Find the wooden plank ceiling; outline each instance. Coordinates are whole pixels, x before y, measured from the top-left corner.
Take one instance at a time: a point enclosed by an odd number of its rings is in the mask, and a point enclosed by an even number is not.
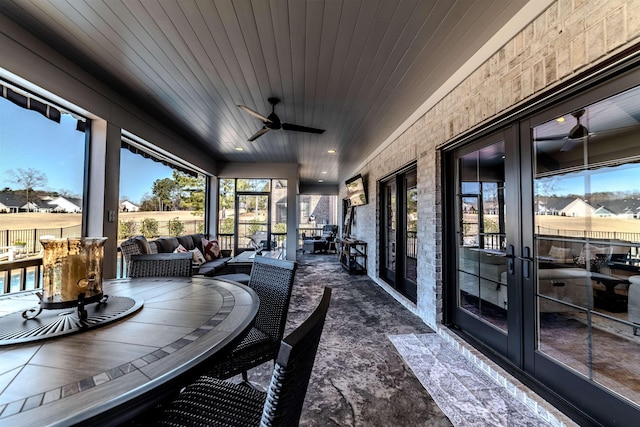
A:
[[[524,0],[252,0],[2,0],[0,11],[139,104],[179,129],[219,161],[248,162],[298,162],[302,182],[336,184],[347,177],[445,81],[528,1]],[[275,96],[282,100],[274,109],[282,121],[326,130],[322,135],[281,130],[272,130],[252,142],[246,140],[262,127],[261,121],[237,107],[239,103],[266,116],[272,111],[267,99]]]

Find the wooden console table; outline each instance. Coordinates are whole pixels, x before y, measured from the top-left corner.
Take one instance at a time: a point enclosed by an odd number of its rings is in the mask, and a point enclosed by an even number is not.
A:
[[[345,239],[341,243],[341,249],[340,260],[343,267],[351,274],[366,274],[367,272],[366,266],[367,262],[367,243],[359,240]]]

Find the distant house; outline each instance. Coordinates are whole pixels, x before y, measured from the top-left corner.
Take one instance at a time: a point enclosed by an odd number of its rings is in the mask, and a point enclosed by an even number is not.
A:
[[[123,212],[135,212],[139,211],[140,208],[136,205],[127,200],[126,200],[121,203],[120,204],[120,210]]]
[[[592,214],[592,216],[603,217],[613,217],[617,216],[617,214],[606,208],[602,206],[599,206]]]
[[[59,196],[47,202],[49,212],[64,213],[78,213],[82,211],[82,200],[77,198],[67,198]]]
[[[634,219],[636,218],[636,214],[634,212],[632,208],[626,207],[621,213],[617,215],[619,218],[630,219]]]
[[[564,207],[560,212],[560,215],[564,216],[575,217],[583,217],[592,216],[596,209],[585,201],[581,199],[577,198]]]
[[[5,213],[16,213],[27,210],[26,200],[25,196],[19,193],[11,192],[2,192],[0,195],[0,212]],[[33,203],[30,203],[30,210],[32,211],[38,206]]]

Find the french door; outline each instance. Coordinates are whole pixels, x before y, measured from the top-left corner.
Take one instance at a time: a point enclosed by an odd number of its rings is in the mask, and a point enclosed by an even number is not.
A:
[[[413,166],[397,173],[393,176],[381,182],[380,186],[382,219],[381,224],[381,251],[380,274],[381,278],[413,302],[417,302],[417,223],[418,219],[417,204],[417,168]]]
[[[520,225],[518,153],[516,128],[512,127],[487,137],[453,153],[451,168],[456,171],[449,183],[454,185],[448,190],[450,204],[454,207],[456,221],[451,226],[453,232],[455,268],[452,277],[458,285],[449,294],[452,305],[454,322],[465,330],[471,330],[477,339],[488,344],[514,363],[520,363],[522,355],[521,345],[522,333],[520,263],[516,262],[520,245]]]
[[[469,337],[528,378],[533,378],[568,408],[578,409],[587,419],[605,425],[634,425],[640,415],[640,182],[640,92],[637,75],[630,73],[596,87],[590,92],[565,100],[471,143],[445,152],[446,254],[447,307],[449,320]]]

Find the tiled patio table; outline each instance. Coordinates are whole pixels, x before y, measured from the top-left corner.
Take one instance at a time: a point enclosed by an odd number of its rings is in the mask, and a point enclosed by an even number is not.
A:
[[[69,334],[14,344],[8,336],[7,320],[12,316],[22,322],[15,330],[22,331],[25,324],[34,329],[51,317],[47,310],[33,320],[23,320],[19,313],[38,304],[38,298],[33,291],[0,296],[1,330],[6,341],[0,340],[0,425],[70,425],[80,423],[95,425],[117,425],[141,413],[176,391],[194,377],[251,327],[259,305],[258,296],[246,286],[213,278],[159,277],[104,281],[103,292],[110,297],[102,307],[116,304],[118,299],[135,300],[138,304],[134,311],[123,317],[100,326],[91,326]],[[99,317],[100,305],[87,305],[89,322]],[[58,315],[79,321],[73,308]]]

